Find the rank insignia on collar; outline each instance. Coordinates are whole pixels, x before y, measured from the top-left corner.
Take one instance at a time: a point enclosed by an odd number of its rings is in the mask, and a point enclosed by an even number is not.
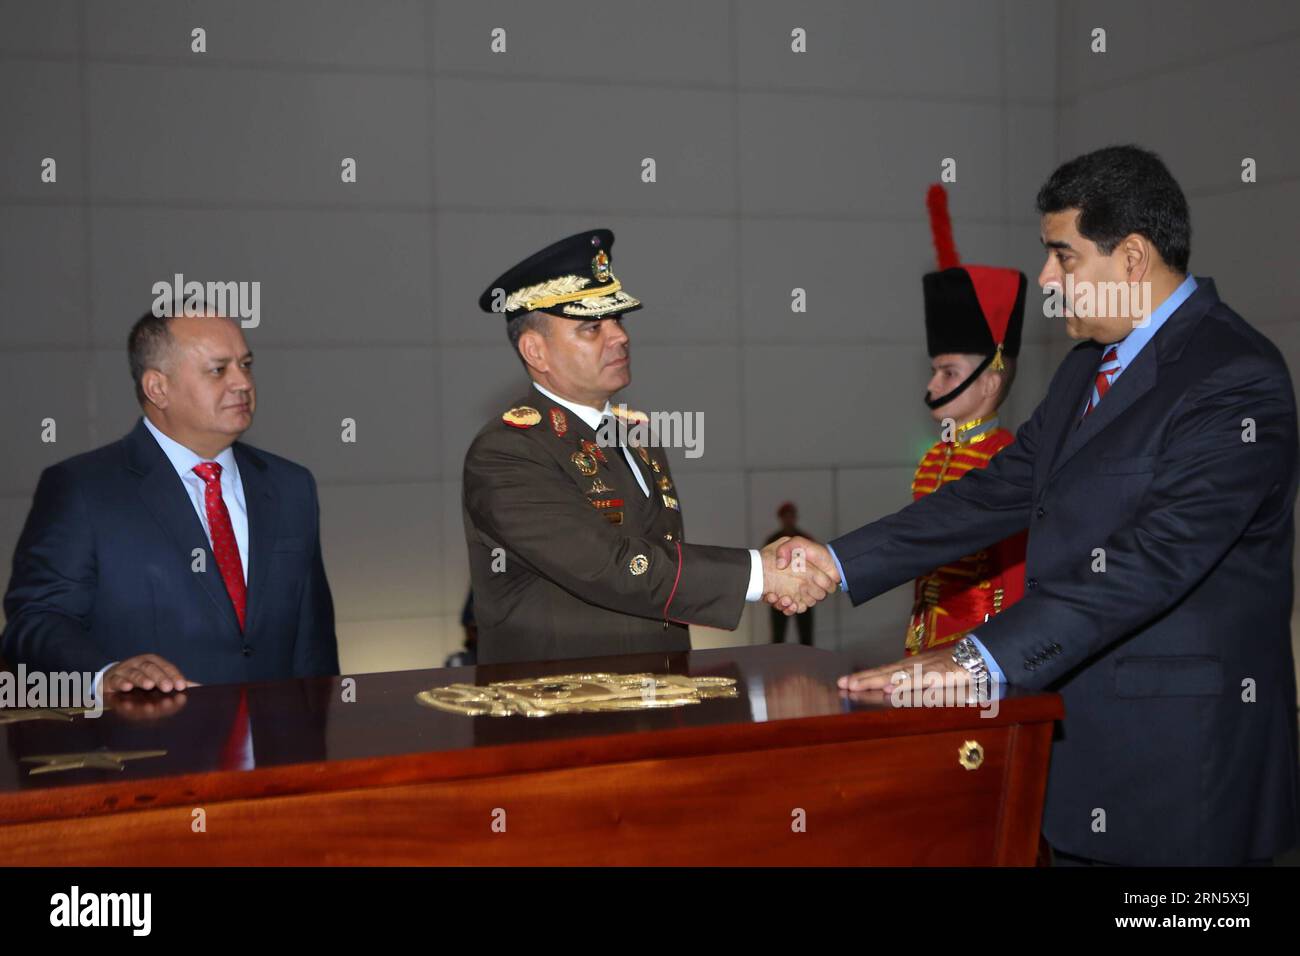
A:
[[[590,477],[596,474],[598,466],[594,458],[583,452],[576,452],[571,456],[571,460],[583,476]]]
[[[607,463],[607,459],[602,449],[597,443],[587,439],[581,439],[581,447],[584,452],[602,463]]]
[[[528,406],[521,406],[508,409],[502,416],[502,421],[506,424],[518,428],[530,428],[538,424],[541,420],[541,414],[535,409]]]
[[[675,497],[665,494],[661,495],[665,507],[669,508],[676,511],[680,511],[680,507],[678,501]]]
[[[557,438],[562,438],[567,431],[567,418],[563,410],[553,407],[550,411],[550,419],[552,428]]]

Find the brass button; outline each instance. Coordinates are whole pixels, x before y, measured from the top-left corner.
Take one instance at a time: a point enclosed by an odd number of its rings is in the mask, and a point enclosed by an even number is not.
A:
[[[664,534],[664,539],[670,542],[674,540],[673,534],[669,532]]]

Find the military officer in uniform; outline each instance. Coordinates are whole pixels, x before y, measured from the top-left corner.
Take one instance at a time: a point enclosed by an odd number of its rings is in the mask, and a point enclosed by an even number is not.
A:
[[[530,390],[480,430],[464,459],[463,513],[479,637],[478,663],[690,650],[688,624],[735,629],[746,602],[778,594],[802,610],[834,590],[834,578],[811,563],[799,574],[775,569],[775,544],[758,551],[686,542],[681,506],[666,455],[655,444],[631,438],[649,417],[609,400],[630,382],[630,351],[622,316],[641,306],[623,287],[612,270],[613,232],[595,228],[552,244],[503,273],[479,298],[483,311],[506,319],[507,334],[533,383]]]
[[[960,265],[952,238],[944,188],[932,185],[927,198],[939,269],[923,276],[927,346],[933,365],[925,401],[943,434],[921,459],[911,485],[915,501],[974,469],[986,468],[993,456],[1013,442],[1013,432],[999,425],[998,410],[1010,391],[1023,325],[1027,277],[1015,269]],[[988,548],[928,572],[915,580],[914,602],[905,640],[905,653],[911,656],[955,641],[1023,596],[1026,532],[1020,532]]]

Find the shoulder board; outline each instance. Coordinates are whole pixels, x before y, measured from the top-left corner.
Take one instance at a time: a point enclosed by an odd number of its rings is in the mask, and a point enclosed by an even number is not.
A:
[[[649,423],[649,415],[641,411],[627,408],[623,406],[612,406],[611,409],[612,414],[629,422],[634,423]]]
[[[509,409],[502,414],[502,421],[509,426],[525,429],[533,427],[541,421],[541,415],[536,409],[528,406],[520,406]]]

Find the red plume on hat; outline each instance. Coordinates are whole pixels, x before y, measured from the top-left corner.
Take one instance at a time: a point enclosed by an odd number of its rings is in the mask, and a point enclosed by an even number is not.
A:
[[[937,268],[943,270],[958,266],[960,261],[953,237],[946,190],[941,184],[931,184],[927,192],[926,201],[930,222],[931,232],[936,254]]]
[[[969,352],[989,355],[993,369],[1003,369],[1002,352],[1010,356],[1018,355],[1023,317],[1026,277],[1016,269],[975,265],[962,265],[954,242],[946,189],[936,182],[927,189],[926,201],[938,271],[924,277],[928,345],[931,355],[947,352]]]

